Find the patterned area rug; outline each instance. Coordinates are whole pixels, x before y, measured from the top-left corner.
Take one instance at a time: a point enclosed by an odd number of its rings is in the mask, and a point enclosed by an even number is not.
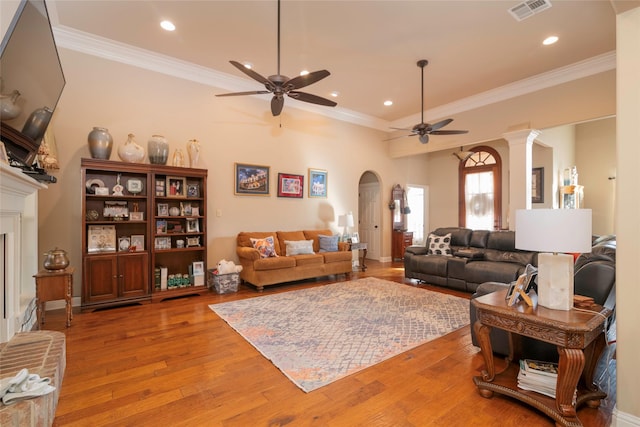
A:
[[[469,324],[469,300],[375,278],[364,278],[358,280],[219,304],[213,304],[209,307],[270,360],[292,381],[305,392],[309,392]]]

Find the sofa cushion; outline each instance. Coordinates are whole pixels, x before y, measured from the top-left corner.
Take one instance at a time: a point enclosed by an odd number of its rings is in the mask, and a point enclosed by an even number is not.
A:
[[[439,236],[434,234],[429,234],[428,239],[428,255],[439,255],[452,256],[452,251],[450,246],[451,240],[451,232],[443,236]]]
[[[352,251],[337,251],[335,252],[323,252],[322,255],[326,264],[338,262],[351,261],[352,257]]]
[[[301,239],[286,239],[289,240],[313,240],[313,244],[314,252],[318,253],[320,248],[319,245],[319,235],[333,236],[333,232],[329,229],[322,230],[303,230],[304,237]]]
[[[278,234],[275,232],[240,232],[237,236],[237,247],[244,247],[253,248],[253,245],[250,239],[253,238],[265,238],[271,236],[275,236]],[[280,251],[278,239],[275,239],[274,246],[275,246],[276,254],[281,255]]]
[[[291,256],[305,254],[314,254],[313,247],[313,240],[300,240],[296,241],[284,240],[285,245],[286,249],[286,256]]]
[[[278,256],[275,250],[275,242],[273,236],[269,236],[264,238],[250,238],[252,245],[260,254],[261,258],[277,257]]]
[[[451,233],[451,245],[453,246],[468,247],[470,243],[472,233],[471,229],[456,227],[445,227],[436,229],[431,233],[441,236]]]
[[[318,252],[333,252],[338,251],[338,242],[339,236],[335,235],[336,236],[318,235],[319,248]]]
[[[515,231],[495,231],[490,233],[487,243],[487,248],[494,249],[502,251],[515,251]]]
[[[304,235],[303,231],[299,230],[300,231],[277,231],[277,238],[281,243],[282,247],[281,248],[282,251],[281,255],[285,255],[285,241],[293,241],[310,240]]]
[[[471,235],[471,237],[469,246],[479,248],[486,248],[490,231],[486,230],[474,230]]]
[[[312,253],[310,254],[304,254],[292,256],[294,257],[296,263],[296,267],[307,266],[316,266],[324,264],[324,257],[320,254],[316,254]]]
[[[280,256],[278,257],[262,258],[253,262],[253,267],[255,271],[260,271],[292,268],[296,266],[296,260],[292,257],[288,257]]]

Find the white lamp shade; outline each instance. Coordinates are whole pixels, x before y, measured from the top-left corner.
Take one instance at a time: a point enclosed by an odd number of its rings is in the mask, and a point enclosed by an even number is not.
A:
[[[519,249],[542,252],[579,253],[586,253],[591,252],[592,236],[592,211],[588,209],[532,209],[528,210],[516,210],[516,218],[515,247]]]
[[[347,215],[346,213],[346,226],[349,227],[353,227],[354,225],[354,218],[352,213],[350,211]]]

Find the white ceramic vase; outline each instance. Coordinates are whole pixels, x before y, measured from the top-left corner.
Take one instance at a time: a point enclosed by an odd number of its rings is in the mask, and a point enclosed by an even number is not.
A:
[[[177,148],[174,152],[172,161],[172,165],[178,167],[183,167],[185,166],[184,159],[184,155],[181,149]]]
[[[130,133],[127,140],[124,144],[119,146],[118,151],[118,155],[123,162],[136,163],[140,163],[144,158],[145,152],[143,147],[136,143],[135,139],[135,135]]]
[[[198,162],[200,153],[200,142],[196,139],[190,139],[187,144],[187,150],[189,158],[190,163],[190,167],[193,168],[197,167]]]

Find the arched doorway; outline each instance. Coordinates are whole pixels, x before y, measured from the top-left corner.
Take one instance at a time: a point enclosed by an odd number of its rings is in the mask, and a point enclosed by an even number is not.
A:
[[[361,242],[367,243],[367,259],[379,260],[381,256],[382,238],[382,214],[381,191],[380,179],[377,174],[371,171],[365,171],[361,176],[359,181],[358,198],[358,230]]]

